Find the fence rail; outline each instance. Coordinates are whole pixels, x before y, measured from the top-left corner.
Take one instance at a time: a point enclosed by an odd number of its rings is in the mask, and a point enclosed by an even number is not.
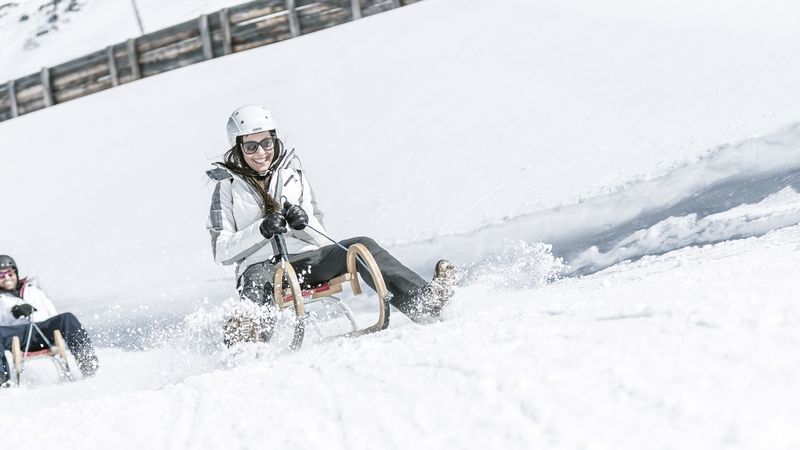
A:
[[[214,58],[285,40],[421,1],[416,0],[258,0],[228,8],[120,43],[53,67],[45,67],[40,72],[12,80],[0,86],[0,122],[15,117],[143,78]]]

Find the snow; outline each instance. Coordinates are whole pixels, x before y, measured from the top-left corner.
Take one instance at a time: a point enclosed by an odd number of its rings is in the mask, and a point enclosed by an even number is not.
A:
[[[0,423],[52,423],[34,435],[4,433],[7,445],[140,448],[280,447],[381,448],[796,448],[800,444],[797,375],[800,368],[796,269],[800,253],[800,86],[796,81],[800,6],[793,2],[658,1],[560,2],[427,0],[401,9],[281,43],[184,68],[0,123],[2,174],[13,212],[2,216],[0,251],[14,255],[24,273],[35,273],[58,307],[77,313],[100,347],[101,371],[96,378],[66,385],[54,383],[50,366],[32,363],[23,388],[4,391]],[[233,271],[213,265],[204,225],[211,187],[203,173],[225,150],[224,121],[231,110],[244,103],[266,103],[277,117],[280,136],[299,151],[334,237],[370,235],[427,278],[436,259],[446,254],[463,268],[464,278],[443,322],[420,327],[394,312],[389,330],[357,339],[313,340],[290,356],[268,346],[232,352],[221,349],[218,323],[235,298]],[[78,16],[58,36],[103,47],[101,27],[78,25]],[[218,4],[175,2],[163,15],[164,24]],[[43,42],[31,58],[48,65],[63,54],[56,41]],[[92,22],[122,14],[90,2]],[[352,302],[359,316],[368,314],[371,300]]]

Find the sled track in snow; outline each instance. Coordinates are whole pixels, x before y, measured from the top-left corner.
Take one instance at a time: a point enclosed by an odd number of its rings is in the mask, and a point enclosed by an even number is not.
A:
[[[701,191],[697,192],[673,205],[668,205],[662,209],[650,210],[635,218],[608,229],[553,243],[553,252],[573,265],[572,275],[583,275],[595,272],[625,259],[634,259],[649,255],[660,255],[689,245],[712,244],[727,240],[759,236],[773,230],[796,224],[800,221],[800,210],[770,217],[747,215],[740,224],[734,224],[738,217],[732,218],[729,227],[719,224],[723,228],[728,228],[727,232],[722,231],[718,234],[706,233],[708,226],[695,226],[695,231],[688,230],[691,236],[670,238],[670,225],[664,222],[672,218],[689,218],[690,223],[695,224],[710,216],[731,211],[741,206],[758,204],[790,187],[795,193],[800,192],[800,169],[791,169],[784,172],[732,178],[716,183]],[[648,244],[642,245],[638,251],[634,248],[637,244],[637,232],[641,235],[662,234],[661,245],[654,247]],[[629,250],[624,258],[602,258],[594,262],[591,256],[581,257],[589,252],[606,255],[623,248]],[[747,224],[763,218],[757,226],[748,227]],[[672,235],[682,234],[673,231]]]
[[[481,261],[494,260],[498,253],[513,251],[515,242],[542,242],[552,246],[552,254],[567,263],[563,275],[572,276],[590,274],[622,261],[666,253],[686,246],[717,243],[722,241],[756,236],[800,222],[800,122],[778,132],[709,150],[702,158],[684,163],[659,176],[640,179],[602,194],[579,200],[575,203],[555,206],[518,216],[459,235],[441,236],[397,246],[399,255],[413,255],[423,248],[433,246],[442,254],[451,255],[457,262],[480,265]],[[418,261],[419,267],[429,267],[434,261]],[[505,241],[507,245],[501,249],[496,243]]]

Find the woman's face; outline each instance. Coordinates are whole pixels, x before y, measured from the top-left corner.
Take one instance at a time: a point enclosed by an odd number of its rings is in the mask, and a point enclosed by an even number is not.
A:
[[[16,289],[18,282],[18,278],[15,269],[10,268],[6,269],[0,270],[0,289],[10,291]]]
[[[244,159],[250,168],[257,172],[262,173],[268,170],[274,156],[274,141],[270,136],[269,130],[243,136],[240,146]]]

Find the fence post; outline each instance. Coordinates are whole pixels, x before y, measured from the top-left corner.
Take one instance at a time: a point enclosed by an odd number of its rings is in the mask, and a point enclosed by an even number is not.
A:
[[[362,13],[361,9],[360,0],[351,0],[351,14],[352,20],[356,20],[362,18]]]
[[[230,24],[228,12],[227,8],[220,10],[220,20],[222,28],[223,38],[223,54],[227,55],[233,52],[232,47],[232,42]]]
[[[110,79],[113,87],[115,87],[119,85],[118,73],[114,51],[114,46],[112,45],[107,47],[107,55]]]
[[[138,62],[138,57],[135,43],[135,39],[132,38],[127,40],[127,50],[129,62],[131,69],[132,75],[134,80],[141,78],[141,73],[140,68]]]
[[[16,95],[15,80],[11,80],[7,83],[7,87],[10,103],[10,109],[11,117],[14,118],[19,115],[18,106]]]
[[[51,84],[49,68],[43,67],[41,71],[41,82],[43,89],[43,95],[45,107],[53,106],[54,102]]]
[[[286,0],[286,8],[288,13],[289,19],[290,30],[293,37],[299,36],[301,31],[300,26],[295,7],[295,0]]]
[[[213,59],[213,51],[211,39],[211,35],[209,29],[209,24],[208,17],[205,13],[204,15],[200,16],[199,23],[200,32],[203,49],[203,56],[205,60]]]

